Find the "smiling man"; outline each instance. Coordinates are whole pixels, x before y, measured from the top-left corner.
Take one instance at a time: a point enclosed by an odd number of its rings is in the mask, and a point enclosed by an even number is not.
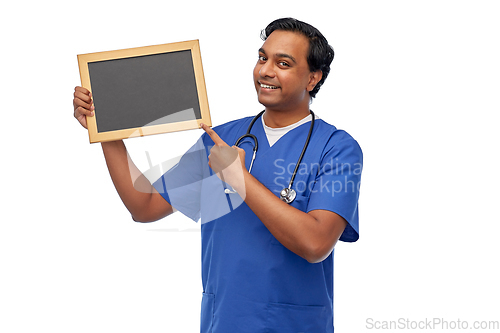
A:
[[[180,162],[151,185],[130,162],[133,179],[139,177],[134,186],[130,180],[128,156],[123,141],[102,143],[109,171],[122,200],[136,221],[153,221],[171,214],[176,209],[196,221],[201,219],[202,251],[202,289],[201,332],[234,333],[249,332],[333,332],[333,252],[337,240],[352,242],[358,240],[358,202],[362,163],[361,148],[351,136],[320,119],[308,108],[330,71],[333,50],[321,33],[313,27],[293,18],[274,20],[262,33],[264,43],[258,51],[258,60],[253,73],[258,100],[266,109],[256,116],[240,119],[215,127],[201,126],[206,132]],[[92,116],[93,107],[90,94],[78,86],[75,90],[75,117],[85,126],[84,115]]]

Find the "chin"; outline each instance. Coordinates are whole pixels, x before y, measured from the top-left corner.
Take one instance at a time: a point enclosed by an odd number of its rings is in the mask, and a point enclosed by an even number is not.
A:
[[[269,99],[263,97],[259,95],[258,96],[258,102],[267,108],[273,108],[277,106],[277,103],[269,100]]]

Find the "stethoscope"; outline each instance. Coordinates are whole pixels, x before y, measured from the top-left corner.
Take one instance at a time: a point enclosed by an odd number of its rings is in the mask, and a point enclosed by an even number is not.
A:
[[[296,191],[292,187],[295,177],[304,155],[310,140],[311,135],[313,130],[315,119],[315,114],[311,111],[312,118],[310,127],[308,135],[305,143],[294,170],[287,188],[284,188],[280,193],[280,199],[288,204],[294,201],[296,197]],[[261,117],[265,110],[254,117],[248,127],[246,134],[239,137],[235,144],[237,147],[243,139],[247,138],[251,138],[254,142],[253,153],[251,161],[248,172],[251,173],[252,168],[256,155],[258,148],[258,141],[255,135],[251,134],[250,132],[256,120]],[[237,192],[227,188],[223,191],[227,194],[232,194]]]

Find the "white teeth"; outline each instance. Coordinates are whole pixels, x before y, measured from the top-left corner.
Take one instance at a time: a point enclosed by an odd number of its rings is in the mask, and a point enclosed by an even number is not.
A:
[[[260,86],[263,88],[273,89],[277,89],[278,87],[266,85],[261,83]]]

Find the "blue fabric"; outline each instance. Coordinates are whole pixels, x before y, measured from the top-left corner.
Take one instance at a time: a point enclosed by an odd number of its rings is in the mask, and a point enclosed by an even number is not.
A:
[[[181,159],[178,165],[169,171],[153,185],[176,209],[194,220],[201,219],[202,247],[202,274],[203,294],[201,318],[201,332],[252,332],[333,332],[333,253],[320,263],[312,264],[285,248],[268,230],[237,194],[224,194],[224,184],[209,170],[207,157],[213,144],[209,136],[205,134]],[[351,243],[359,238],[358,208],[359,187],[362,165],[362,152],[356,141],[348,134],[319,119],[315,123],[310,143],[295,179],[293,187],[298,194],[291,206],[306,212],[319,209],[332,211],[343,217],[349,223],[340,239]],[[250,132],[258,138],[259,147],[252,171],[252,175],[276,195],[287,186],[308,134],[310,123],[303,124],[287,133],[270,148],[261,122],[257,121]],[[223,140],[231,145],[245,132],[252,118],[248,117],[213,128]],[[253,145],[245,140],[240,147],[246,150],[246,166],[249,167]]]

